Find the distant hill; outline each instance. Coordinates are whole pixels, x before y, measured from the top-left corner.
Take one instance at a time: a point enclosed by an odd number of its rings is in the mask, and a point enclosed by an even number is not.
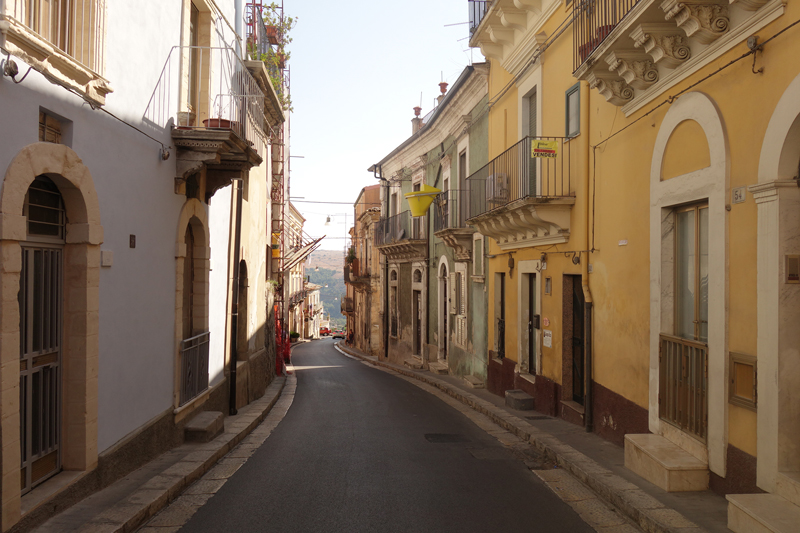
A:
[[[339,272],[339,276],[341,277],[344,264],[344,257],[342,251],[316,250],[311,254],[306,262],[306,270],[313,270],[313,268],[317,266]]]

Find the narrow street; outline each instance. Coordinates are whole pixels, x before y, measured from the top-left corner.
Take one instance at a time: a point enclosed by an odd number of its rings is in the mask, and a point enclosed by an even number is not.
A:
[[[259,531],[538,531],[593,531],[499,441],[434,396],[393,375],[371,368],[338,352],[330,339],[297,346],[292,357],[297,379],[296,396],[284,419],[255,453],[183,527],[182,532]]]

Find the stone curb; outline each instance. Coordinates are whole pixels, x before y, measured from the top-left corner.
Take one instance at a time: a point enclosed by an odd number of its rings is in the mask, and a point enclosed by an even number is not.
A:
[[[224,429],[223,433],[210,442],[200,445],[182,459],[145,483],[129,496],[95,517],[83,527],[88,531],[100,531],[110,533],[131,533],[144,524],[158,512],[172,502],[190,485],[201,477],[238,444],[263,421],[280,398],[287,380],[284,376],[278,377],[270,384],[262,397],[241,409],[238,414],[227,419],[234,419]]]
[[[633,484],[606,469],[592,459],[548,433],[538,430],[527,422],[467,392],[456,389],[445,381],[382,361],[373,356],[367,356],[349,347],[335,343],[338,349],[373,365],[383,367],[405,376],[413,378],[433,386],[476,411],[488,417],[497,425],[532,445],[550,460],[592,489],[604,500],[612,505],[648,533],[700,533],[705,531],[675,510],[668,508]]]

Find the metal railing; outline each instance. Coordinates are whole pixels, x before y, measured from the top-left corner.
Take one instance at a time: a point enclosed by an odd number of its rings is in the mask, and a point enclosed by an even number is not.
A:
[[[561,137],[526,137],[504,152],[467,178],[467,193],[469,200],[467,220],[525,197],[546,198],[568,197],[573,195],[571,188],[571,162],[569,138]],[[532,144],[541,141],[553,143],[554,149],[537,149],[537,153],[545,157],[532,157]]]
[[[490,1],[484,0],[468,0],[469,16],[469,36],[471,37],[480,24],[486,13],[490,4]]]
[[[675,425],[704,442],[707,438],[708,401],[707,395],[708,375],[708,346],[704,343],[661,334],[659,349],[659,415],[661,419]]]
[[[466,221],[467,217],[467,208],[469,200],[469,191],[466,189],[461,190],[454,189],[440,193],[435,199],[432,206],[434,217],[434,233],[445,229],[462,228],[467,227]]]
[[[256,60],[261,60],[263,55],[267,54],[271,45],[267,27],[264,22],[263,10],[265,6],[248,4],[246,17],[245,32],[246,52],[249,59]]]
[[[408,240],[424,240],[427,238],[424,232],[424,217],[419,217],[415,219],[411,215],[410,211],[405,211],[401,213],[387,218],[381,218],[377,223],[375,227],[375,245],[378,246],[386,245]]]
[[[581,66],[639,1],[640,0],[573,0],[574,67],[573,72]]]
[[[183,405],[195,398],[208,388],[209,380],[209,331],[181,341],[181,372],[180,405]]]
[[[352,297],[343,297],[341,304],[341,313],[352,313],[354,310],[354,303]]]
[[[171,49],[145,112],[145,120],[160,128],[197,129],[230,129],[243,140],[248,142],[264,158],[264,147],[267,142],[265,116],[265,97],[257,83],[233,49],[226,47],[176,46]]]
[[[12,15],[15,19],[77,61],[99,74],[103,74],[104,64],[104,44],[106,11],[105,0],[13,0]]]

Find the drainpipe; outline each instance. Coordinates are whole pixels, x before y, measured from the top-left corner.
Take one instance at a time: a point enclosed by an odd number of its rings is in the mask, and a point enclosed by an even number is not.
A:
[[[235,0],[235,16],[234,27],[236,34],[236,52],[239,57],[243,58],[242,40],[243,30],[243,22],[244,18],[243,11],[243,0]]]
[[[585,148],[581,171],[585,181],[582,204],[586,219],[583,245],[584,255],[582,263],[582,286],[585,304],[584,311],[584,343],[585,365],[585,406],[584,411],[586,432],[593,432],[592,364],[593,360],[592,347],[592,313],[593,301],[589,283],[589,273],[588,269],[590,257],[589,250],[591,217],[589,215],[589,197],[590,187],[589,183],[590,127],[590,117],[589,108],[590,90],[586,82],[581,82],[581,119],[583,138],[582,144]]]
[[[237,414],[236,401],[237,377],[237,358],[238,347],[237,343],[238,331],[238,304],[240,269],[240,251],[242,216],[243,186],[243,180],[240,178],[236,180],[236,202],[233,257],[234,269],[234,276],[232,284],[231,313],[230,365],[229,374],[230,387],[229,404],[229,414],[232,416]]]

